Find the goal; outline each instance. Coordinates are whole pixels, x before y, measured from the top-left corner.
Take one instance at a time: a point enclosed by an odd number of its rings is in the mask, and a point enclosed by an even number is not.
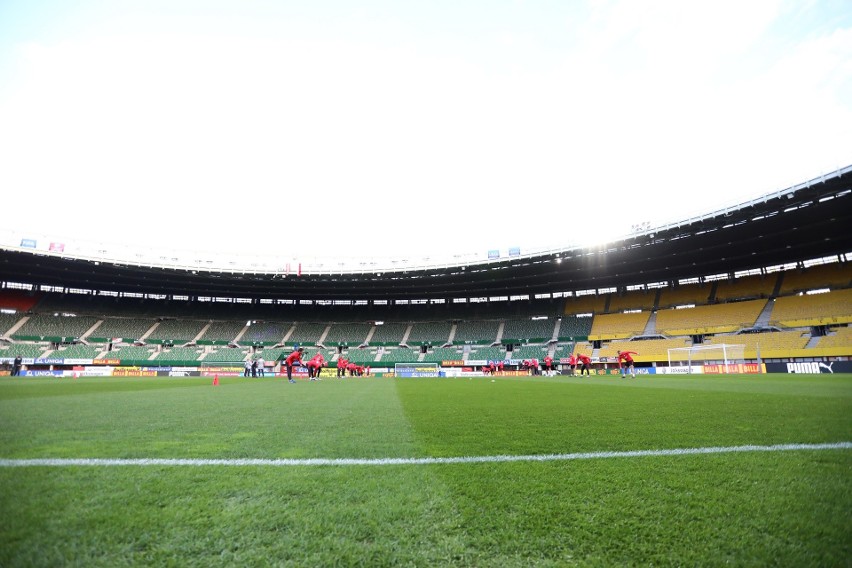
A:
[[[719,365],[721,372],[735,372],[731,367],[744,362],[745,344],[722,344],[709,344],[695,345],[690,347],[672,348],[668,349],[668,362],[670,367],[686,366],[688,373],[692,373],[693,366],[714,365]]]

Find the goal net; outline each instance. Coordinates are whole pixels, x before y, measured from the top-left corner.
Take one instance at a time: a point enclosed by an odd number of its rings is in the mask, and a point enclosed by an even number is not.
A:
[[[737,373],[738,364],[744,363],[745,344],[726,344],[705,344],[679,348],[668,348],[668,357],[669,367],[685,366],[688,373],[692,373],[693,367],[700,367],[706,365],[719,365],[721,373]]]

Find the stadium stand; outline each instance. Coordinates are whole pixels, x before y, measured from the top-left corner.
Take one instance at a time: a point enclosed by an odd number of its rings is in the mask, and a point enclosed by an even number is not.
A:
[[[318,353],[322,353],[327,365],[337,356],[337,348],[327,348],[325,349],[313,347],[305,347],[304,354],[302,359],[305,363]]]
[[[657,290],[636,290],[626,292],[622,295],[614,294],[610,295],[608,311],[612,313],[619,313],[628,310],[634,310],[639,309],[645,311],[649,311],[654,309],[657,295]]]
[[[285,339],[288,345],[297,344],[304,346],[316,345],[320,340],[327,327],[326,323],[301,322],[297,322],[291,335]]]
[[[832,325],[852,322],[852,288],[818,294],[808,294],[780,297],[775,300],[770,317],[770,324],[785,327],[796,327],[822,325]]]
[[[829,328],[826,334],[820,338],[820,343],[826,342],[826,346],[829,344],[837,344],[852,345],[852,325],[845,325],[843,326]]]
[[[575,343],[573,353],[578,354],[583,354],[592,357],[594,354],[594,348],[591,342],[584,341],[579,342]]]
[[[208,352],[203,356],[202,361],[207,362],[231,362],[244,361],[249,355],[249,350],[236,348],[223,347]]]
[[[169,319],[158,322],[158,324],[145,339],[150,342],[156,342],[171,341],[175,343],[186,343],[195,339],[208,324],[208,322],[178,319]]]
[[[362,348],[360,349],[356,348],[354,349],[350,349],[345,353],[343,355],[346,359],[357,364],[366,365],[373,365],[378,355],[378,348]]]
[[[77,338],[81,337],[100,320],[90,316],[67,317],[44,314],[34,314],[11,336],[16,339],[30,340],[42,337],[47,338]]]
[[[132,364],[138,361],[146,361],[150,359],[155,352],[155,349],[149,347],[137,346],[119,346],[119,348],[110,352],[110,357],[119,359],[122,364]]]
[[[782,280],[780,288],[780,295],[786,295],[823,288],[839,289],[852,287],[852,262],[817,265],[799,270],[785,271],[782,275]]]
[[[783,357],[788,354],[805,348],[810,338],[809,334],[800,330],[792,330],[790,331],[734,334],[730,335],[722,334],[706,338],[705,345],[721,344],[744,345],[745,349],[744,358],[749,359],[757,359],[759,346],[761,358],[770,358]]]
[[[679,305],[686,305],[690,304],[701,305],[707,305],[712,286],[693,284],[675,286],[661,289],[658,309],[667,308]]]
[[[585,295],[583,296],[566,298],[563,313],[567,315],[586,313],[604,313],[606,304],[607,297],[603,295]]]
[[[398,347],[396,348],[386,349],[380,360],[384,364],[392,365],[395,363],[417,362],[420,358],[421,354],[419,349],[415,349]]]
[[[452,328],[452,324],[447,322],[418,322],[413,324],[407,342],[410,345],[417,345],[427,343],[438,345],[444,345],[448,340]]]
[[[773,293],[778,280],[778,273],[766,275],[756,275],[727,280],[718,280],[715,295],[715,300],[721,302],[752,299],[766,298],[770,297]]]
[[[24,316],[17,314],[12,314],[0,313],[0,337],[5,337]]]
[[[463,352],[457,348],[447,347],[437,347],[428,351],[423,358],[424,362],[459,361],[463,360],[464,356]]]
[[[96,359],[102,352],[101,348],[93,346],[78,344],[64,347],[61,347],[48,355],[51,358],[76,359]]]
[[[167,361],[172,362],[178,362],[187,361],[185,362],[197,361],[201,358],[202,351],[196,348],[178,347],[175,347],[159,352],[155,360],[158,362],[163,362]]]
[[[552,339],[555,326],[554,320],[550,319],[511,319],[505,321],[501,342],[505,343],[545,342]],[[576,320],[573,316],[569,316]]]
[[[283,341],[286,335],[293,326],[293,322],[254,321],[248,328],[239,339],[239,344],[248,344],[275,345]]]
[[[502,347],[493,346],[495,347],[482,347],[471,350],[468,355],[468,359],[481,360],[502,360],[506,358],[506,349]]]
[[[199,344],[207,344],[211,342],[222,343],[226,343],[234,341],[241,332],[245,329],[246,325],[244,321],[212,321],[198,341]]]
[[[740,329],[753,327],[757,319],[766,304],[767,300],[751,300],[714,305],[706,305],[683,309],[670,308],[656,312],[656,332],[668,335],[690,335],[734,332]]]
[[[134,341],[139,339],[145,335],[153,326],[156,322],[150,319],[115,317],[107,317],[102,320],[101,323],[86,339],[93,342],[108,342],[115,338],[121,338],[127,341]]]
[[[292,349],[274,348],[266,347],[261,350],[255,352],[254,356],[257,357],[262,356],[266,362],[271,362],[276,361],[280,359],[286,358],[287,355],[292,352]]]
[[[294,343],[310,346],[316,343],[362,345],[367,339],[372,346],[394,347],[406,342],[434,347],[424,354],[417,349],[351,350],[359,362],[372,363],[381,352],[380,363],[473,359],[502,359],[506,354],[503,348],[489,347],[495,341],[516,345],[512,358],[542,357],[548,342],[559,339],[554,355],[558,358],[570,354],[566,338],[604,343],[596,350],[591,343],[579,343],[576,348],[593,356],[609,357],[624,339],[637,336],[664,334],[670,339],[632,341],[626,346],[641,353],[637,361],[663,360],[667,345],[683,346],[701,334],[709,345],[719,341],[760,345],[762,357],[812,357],[850,355],[847,324],[852,322],[852,269],[847,261],[793,270],[719,279],[717,275],[705,283],[553,299],[551,317],[543,319],[520,316],[526,311],[545,315],[548,310],[479,306],[463,319],[439,320],[434,311],[423,312],[433,317],[377,324],[340,321],[291,323],[287,321],[255,320],[247,327],[244,319],[237,319],[236,306],[131,300],[69,294],[34,294],[24,297],[36,313],[0,313],[0,333],[18,343],[5,347],[4,352],[18,348],[43,356],[83,359],[98,357],[137,361],[151,358],[160,361],[231,361],[231,349],[198,349],[162,351],[118,345],[114,351],[103,353],[97,347],[37,345],[41,337],[60,343],[56,338],[78,338],[94,345],[118,339],[180,345],[197,339],[199,345],[236,340],[242,345],[274,346],[286,340],[287,348],[262,352],[268,361],[277,360],[277,354],[288,355]],[[751,332],[775,327],[790,331],[791,335],[780,333],[735,333],[744,330]],[[675,310],[664,306],[696,303],[695,307]],[[255,356],[251,349],[241,349],[242,358]],[[328,360],[333,361],[337,350],[325,351]],[[641,313],[622,313],[621,309],[642,309]],[[646,309],[656,303],[663,307],[655,312]],[[268,316],[263,307],[255,307],[258,315]],[[801,290],[831,291],[804,295]],[[451,339],[456,347],[440,350]],[[227,315],[221,319],[209,317],[216,312]],[[825,337],[819,328],[832,326]],[[591,317],[577,317],[577,313],[594,313]],[[556,320],[552,315],[570,311]],[[136,312],[169,316],[140,315]]]
[[[602,346],[598,353],[599,357],[604,357],[615,359],[619,350],[624,351],[633,351],[639,354],[633,356],[637,363],[641,362],[664,361],[667,359],[668,349],[688,347],[692,344],[691,339],[684,337],[679,338],[659,339],[652,339],[636,341],[614,341]]]
[[[399,345],[403,340],[408,329],[411,324],[407,323],[393,322],[389,323],[387,322],[383,324],[375,326],[375,330],[369,341],[369,345]]]
[[[837,355],[844,355],[849,352],[852,352],[852,327],[848,326],[844,326],[831,329],[829,333],[819,338],[816,347],[818,349],[836,349],[840,351]]]
[[[48,345],[31,343],[17,343],[4,347],[0,347],[0,357],[7,358],[13,358],[19,355],[23,358],[38,358],[42,357],[44,353],[49,351],[50,347]]]
[[[557,338],[561,340],[571,338],[587,338],[591,332],[593,318],[589,317],[578,317],[574,315],[562,316]]]
[[[468,321],[462,321],[457,323],[455,333],[452,340],[454,344],[468,343],[489,345],[496,341],[497,336],[500,325],[500,321],[486,320],[470,320]]]
[[[364,343],[372,327],[372,324],[356,323],[332,323],[323,341],[324,345],[353,345],[357,346]]]
[[[602,340],[621,339],[643,334],[651,314],[650,312],[640,312],[638,313],[601,314],[595,316],[589,335],[589,339],[596,340]]]
[[[546,346],[536,345],[524,345],[515,347],[511,354],[511,359],[531,359],[536,358],[541,362],[548,353],[548,349]]]
[[[552,357],[556,360],[558,360],[561,358],[566,358],[570,356],[573,351],[574,343],[560,343],[555,346]]]

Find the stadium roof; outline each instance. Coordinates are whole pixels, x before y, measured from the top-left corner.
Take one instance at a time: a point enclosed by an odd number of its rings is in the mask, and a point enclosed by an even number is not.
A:
[[[678,280],[796,263],[830,256],[845,261],[852,248],[852,165],[830,174],[727,209],[653,229],[605,245],[538,252],[534,254],[443,266],[365,269],[356,272],[310,271],[242,272],[200,267],[173,267],[110,261],[94,258],[76,258],[59,251],[43,251],[5,245],[0,250],[0,280],[37,286],[70,287],[126,293],[158,294],[187,296],[311,300],[365,300],[527,296]]]

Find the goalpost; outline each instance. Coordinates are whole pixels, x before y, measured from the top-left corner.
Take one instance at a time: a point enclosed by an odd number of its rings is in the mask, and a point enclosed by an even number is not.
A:
[[[700,366],[714,364],[720,365],[723,372],[727,373],[730,365],[744,362],[745,345],[741,344],[701,344],[688,347],[668,348],[668,363],[670,367],[686,366],[687,373],[693,373],[693,366]]]

